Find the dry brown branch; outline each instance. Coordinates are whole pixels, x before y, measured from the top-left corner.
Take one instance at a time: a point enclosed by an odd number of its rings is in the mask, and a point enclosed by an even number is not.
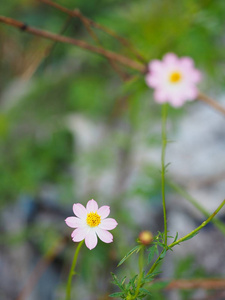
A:
[[[110,29],[86,17],[77,9],[73,10],[73,11],[66,8],[56,3],[49,0],[37,0],[40,2],[44,3],[57,9],[73,17],[76,17],[80,19],[87,26],[92,26],[106,33],[116,39],[123,45],[127,48],[134,54],[136,58],[145,64],[146,62],[144,58],[142,56],[133,46],[128,40],[123,37],[119,36],[117,33]]]
[[[87,50],[98,54],[103,56],[112,61],[120,63],[130,68],[138,71],[144,75],[147,71],[147,66],[143,64],[126,57],[122,55],[105,49],[101,47],[97,47],[89,44],[81,40],[76,39],[59,35],[46,31],[31,27],[22,22],[18,21],[14,19],[3,16],[0,16],[0,22],[4,23],[11,26],[16,27],[31,34],[55,41],[74,45]],[[220,112],[225,116],[225,108],[223,107],[217,102],[199,91],[198,95],[198,99],[203,101],[211,106]],[[49,0],[42,0],[47,1]]]
[[[78,17],[84,25],[87,31],[92,38],[96,43],[96,44],[98,47],[102,47],[101,43],[98,37],[91,27],[95,22],[91,22],[91,20],[87,18],[77,9],[73,10],[73,11],[59,5],[51,1],[47,0],[37,0],[41,2],[42,2],[59,10],[67,14],[70,18],[74,17]],[[118,75],[124,81],[128,80],[130,77],[128,74],[122,71],[119,65],[118,65],[112,60],[108,58],[108,60],[111,66]]]
[[[54,42],[52,43],[44,49],[39,49],[35,44],[35,49],[32,49],[32,52],[30,56],[29,55],[28,63],[29,61],[28,67],[26,67],[21,76],[22,79],[29,80],[37,70],[42,62],[43,62],[43,60],[50,56],[53,50],[57,43],[58,42]],[[72,18],[70,15],[67,19],[60,32],[60,35],[64,33],[70,24],[72,19]]]
[[[62,238],[50,249],[44,257],[40,259],[30,276],[21,292],[20,293],[16,300],[25,300],[29,295],[32,291],[37,282],[43,273],[54,259],[61,252],[65,246],[68,240],[67,238]]]
[[[192,279],[188,280],[184,279],[181,279],[177,280],[172,280],[166,288],[167,290],[178,289],[189,289],[187,290],[194,289],[200,289],[213,290],[217,290],[222,289],[220,290],[225,290],[225,279]]]
[[[0,16],[0,22],[4,23],[11,26],[15,27],[32,34],[38,36],[55,41],[74,45],[87,50],[101,55],[107,58],[120,63],[128,67],[136,70],[142,73],[146,73],[146,67],[142,64],[131,59],[111,51],[105,49],[101,47],[97,47],[89,44],[81,40],[76,39],[59,35],[46,31],[31,27],[22,22],[18,21],[14,19],[3,16]]]
[[[212,107],[216,110],[220,111],[221,113],[225,115],[225,108],[220,105],[220,104],[211,98],[204,94],[200,92],[199,91],[197,98],[202,101],[206,103]]]

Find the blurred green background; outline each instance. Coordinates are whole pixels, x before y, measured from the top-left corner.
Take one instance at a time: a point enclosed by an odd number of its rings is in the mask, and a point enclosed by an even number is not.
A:
[[[162,230],[160,181],[159,166],[157,162],[147,164],[135,156],[138,146],[143,144],[157,150],[160,145],[160,106],[153,102],[152,92],[146,85],[143,76],[133,70],[120,66],[120,75],[105,58],[70,45],[57,43],[39,38],[0,23],[0,105],[0,166],[1,248],[3,267],[8,254],[15,267],[6,276],[6,288],[1,288],[1,299],[16,299],[32,269],[36,263],[58,240],[62,236],[70,233],[63,220],[72,213],[72,203],[79,202],[84,204],[93,197],[100,205],[111,205],[111,216],[117,219],[119,226],[113,231],[115,242],[111,245],[100,243],[94,251],[84,249],[79,266],[81,274],[74,284],[76,299],[108,299],[107,295],[114,290],[110,282],[110,271],[121,272],[114,268],[124,254],[133,246],[140,231],[152,225],[152,231]],[[134,1],[118,0],[66,1],[61,0],[57,2],[71,9],[79,8],[84,15],[126,37],[141,54],[146,64],[152,59],[161,57],[168,52],[174,52],[179,56],[191,56],[195,61],[196,65],[204,74],[204,81],[200,89],[218,96],[224,92],[225,74],[224,70],[225,52],[224,30],[225,26],[225,0],[173,0],[144,0]],[[66,28],[63,34],[95,44],[79,19],[68,20],[68,16],[61,12],[37,1],[11,0],[1,5],[1,14],[24,22],[29,25],[56,33]],[[58,277],[47,293],[41,295],[42,286],[40,280],[30,299],[63,299],[66,278],[75,246],[69,239],[67,245],[54,262]],[[103,47],[130,57],[134,58],[128,47],[124,47],[116,40],[100,30],[93,29]],[[191,103],[179,109],[170,109],[170,122],[172,130],[176,129],[191,105],[196,105]],[[188,276],[199,274],[204,277],[204,271],[199,271],[193,266],[194,258],[189,262],[183,261],[177,275],[188,270]],[[143,214],[134,216],[131,209],[143,205],[144,209],[151,208],[155,218],[143,220]],[[22,271],[23,266],[17,266],[18,258],[13,249],[20,249],[24,253],[24,246],[30,254]],[[136,262],[130,262],[128,273],[133,274],[137,268]],[[7,290],[11,279],[17,283],[14,291]],[[165,299],[165,295],[161,296],[156,292],[155,299]],[[22,276],[18,279],[15,275],[17,267]],[[179,299],[190,299],[185,293]],[[50,53],[45,57],[44,52],[50,49]],[[21,262],[25,259],[22,254]]]

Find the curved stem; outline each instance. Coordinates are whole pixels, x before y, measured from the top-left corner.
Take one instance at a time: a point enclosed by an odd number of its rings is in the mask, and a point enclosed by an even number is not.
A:
[[[72,278],[75,273],[75,269],[78,256],[80,250],[82,245],[83,245],[84,241],[84,240],[80,242],[77,247],[75,252],[72,264],[68,278],[66,292],[66,296],[65,300],[70,300],[71,290],[71,286]]]
[[[181,238],[175,242],[171,243],[169,246],[170,248],[173,247],[178,244],[187,239],[196,233],[210,222],[214,217],[221,209],[225,204],[225,200],[223,200],[223,201],[210,217],[205,221],[198,227],[194,230],[192,231],[188,234]]]
[[[222,208],[225,204],[225,200],[223,200],[223,201],[219,206],[210,216],[206,221],[204,221],[201,225],[191,232],[178,240],[177,241],[172,243],[169,245],[168,246],[168,250],[170,247],[170,249],[176,245],[186,240],[192,236],[209,223],[216,215]],[[147,274],[148,275],[154,271],[159,261],[160,261],[160,257],[164,249],[162,251],[150,269]]]
[[[162,203],[163,207],[164,225],[164,242],[166,246],[167,244],[167,222],[166,211],[165,192],[165,174],[166,170],[165,161],[165,157],[167,142],[166,128],[167,118],[168,105],[167,104],[163,104],[162,107],[162,134],[161,132],[162,138],[162,143],[161,162],[161,172],[162,190]]]
[[[196,199],[189,194],[182,188],[174,183],[170,181],[169,183],[168,181],[169,186],[173,188],[174,190],[188,201],[200,211],[205,217],[209,217],[210,215],[210,214]],[[225,236],[225,224],[217,218],[213,218],[212,221],[212,222]]]
[[[152,273],[155,269],[160,259],[160,257],[162,253],[162,251],[150,269],[147,274],[148,275]]]

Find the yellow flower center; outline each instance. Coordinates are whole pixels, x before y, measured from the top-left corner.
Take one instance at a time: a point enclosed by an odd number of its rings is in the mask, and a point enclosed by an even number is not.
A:
[[[178,72],[173,72],[170,76],[169,78],[170,82],[175,83],[176,83],[180,81],[182,77],[180,73]]]
[[[101,222],[101,217],[95,212],[90,212],[87,216],[87,220],[86,218],[87,223],[90,227],[94,227],[98,226]]]

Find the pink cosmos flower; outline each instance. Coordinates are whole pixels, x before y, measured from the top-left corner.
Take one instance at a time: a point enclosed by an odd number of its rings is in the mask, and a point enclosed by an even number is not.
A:
[[[76,228],[71,235],[73,242],[79,242],[85,239],[85,244],[90,250],[96,247],[97,243],[97,235],[104,243],[109,243],[113,242],[113,236],[108,230],[114,229],[118,224],[115,219],[111,218],[107,218],[110,212],[110,206],[103,206],[99,208],[97,202],[93,199],[88,201],[86,208],[80,203],[75,203],[73,206],[73,212],[78,217],[69,217],[65,219],[67,225],[72,228]]]
[[[178,58],[174,53],[169,53],[164,56],[162,61],[158,60],[152,60],[149,64],[149,72],[146,76],[146,82],[148,86],[155,89],[154,96],[156,102],[160,103],[169,102],[172,106],[177,107],[182,106],[185,101],[189,101],[193,100],[197,97],[198,91],[196,85],[201,79],[201,75],[200,71],[194,68],[194,63],[192,59],[188,57],[184,57]]]

